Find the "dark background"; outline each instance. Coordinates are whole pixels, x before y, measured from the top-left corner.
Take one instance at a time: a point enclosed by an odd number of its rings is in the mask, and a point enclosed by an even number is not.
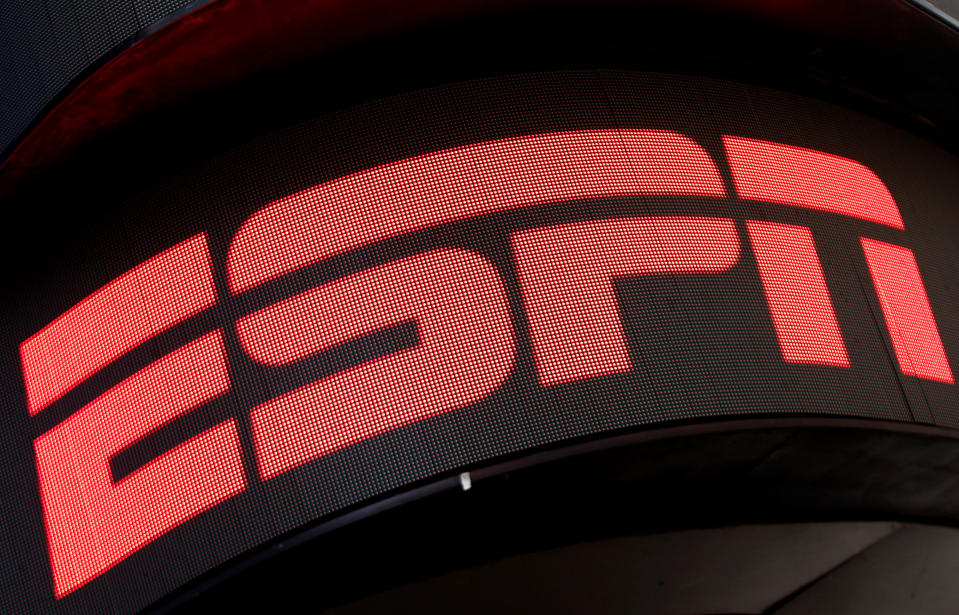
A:
[[[0,582],[8,611],[127,612],[142,608],[190,579],[270,539],[424,481],[601,434],[619,434],[650,426],[749,416],[829,415],[954,427],[958,420],[955,386],[902,376],[896,365],[857,238],[865,235],[915,250],[948,357],[959,354],[959,307],[953,299],[957,216],[952,202],[959,186],[955,156],[886,123],[812,99],[730,81],[618,70],[585,69],[483,79],[404,94],[310,119],[270,133],[182,171],[135,195],[120,199],[110,187],[114,168],[90,169],[75,201],[41,204],[70,221],[69,227],[55,215],[32,229],[4,291],[0,394],[4,404],[0,458],[6,479],[0,486],[4,512]],[[413,334],[401,328],[275,371],[254,365],[240,351],[233,326],[237,316],[336,277],[443,245],[477,250],[496,264],[510,291],[520,359],[507,385],[480,403],[367,440],[264,483],[254,479],[245,493],[173,530],[59,602],[53,600],[31,446],[33,439],[142,366],[216,326],[226,333],[233,386],[230,394],[166,428],[113,465],[122,475],[227,415],[238,418],[249,468],[252,464],[247,414],[252,405],[328,373],[412,343]],[[722,134],[766,139],[841,155],[867,164],[885,182],[902,210],[906,232],[825,213],[737,200],[677,197],[623,198],[556,204],[479,218],[380,242],[302,270],[265,289],[231,299],[225,285],[225,253],[237,228],[252,213],[279,197],[371,166],[460,145],[511,136],[561,130],[611,127],[674,129],[695,139],[712,157],[734,195],[720,140]],[[523,313],[506,239],[516,230],[569,221],[658,214],[724,216],[738,220],[743,250],[740,262],[725,274],[624,280],[617,290],[636,370],[628,374],[545,388],[535,383]],[[31,420],[27,418],[17,354],[20,343],[94,290],[162,250],[201,231],[209,233],[221,302],[214,310],[186,322],[114,363]],[[783,363],[742,222],[749,218],[811,226],[852,364],[849,369]],[[91,201],[99,184],[110,197]]]

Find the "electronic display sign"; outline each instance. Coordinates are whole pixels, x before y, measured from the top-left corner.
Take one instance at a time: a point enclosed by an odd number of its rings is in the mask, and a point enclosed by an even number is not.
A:
[[[879,120],[810,99],[733,82],[647,73],[595,70],[500,77],[410,93],[304,122],[234,149],[143,192],[118,208],[93,211],[79,250],[51,246],[28,283],[10,290],[4,312],[2,499],[5,523],[0,581],[10,612],[135,612],[199,575],[270,540],[417,483],[544,447],[675,422],[807,414],[870,418],[947,427],[959,424],[953,366],[959,353],[959,303],[954,299],[959,159]]]

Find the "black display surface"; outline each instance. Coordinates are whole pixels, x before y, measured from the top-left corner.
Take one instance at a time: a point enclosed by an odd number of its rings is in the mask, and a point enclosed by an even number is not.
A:
[[[100,62],[116,46],[149,27],[154,27],[191,4],[188,0],[138,0],[123,2],[97,0],[93,2],[58,3],[54,2],[5,3],[0,9],[0,48],[5,59],[5,66],[0,77],[0,88],[5,94],[0,113],[0,150],[6,152],[50,103],[67,90],[68,86]]]
[[[198,575],[275,537],[422,481],[564,442],[670,423],[745,416],[830,415],[954,427],[959,420],[952,364],[959,347],[959,304],[954,300],[957,158],[897,129],[821,102],[742,84],[690,77],[597,70],[504,77],[411,93],[312,120],[230,151],[140,194],[122,207],[91,208],[89,223],[70,246],[42,245],[23,286],[10,289],[4,313],[2,495],[5,528],[0,569],[5,611],[128,613],[143,607]]]

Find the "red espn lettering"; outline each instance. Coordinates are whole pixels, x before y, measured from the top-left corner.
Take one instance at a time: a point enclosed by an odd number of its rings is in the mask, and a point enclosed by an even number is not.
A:
[[[938,331],[913,252],[909,249],[866,238],[861,239],[866,261],[875,285],[879,301],[890,335],[894,350],[902,372],[905,374],[953,384],[954,380]]]
[[[236,422],[229,419],[171,450],[115,484],[109,466],[110,457],[147,434],[192,409],[224,394],[230,386],[221,334],[215,331],[189,344],[146,367],[102,395],[35,441],[38,476],[48,535],[55,594],[59,598],[75,590],[170,529],[246,489]]]
[[[784,360],[793,363],[819,364],[849,367],[849,361],[810,230],[804,227],[747,220],[746,225],[757,263],[761,279]]]
[[[613,279],[643,275],[720,272],[732,267],[739,258],[739,240],[734,220],[721,218],[631,218],[572,224],[536,229],[514,235],[513,245],[533,343],[534,355],[541,384],[547,385],[630,371],[632,367],[613,289]]]
[[[678,133],[662,130],[614,129],[538,134],[469,145],[396,162],[330,181],[274,202],[254,214],[241,227],[231,245],[227,264],[231,291],[241,292],[310,264],[388,238],[468,218],[525,207],[566,201],[630,195],[678,195],[726,197],[726,191],[714,162],[697,143]]]
[[[29,412],[35,414],[117,358],[177,323],[212,306],[217,301],[205,235],[197,235],[147,261],[111,282],[76,305],[20,345],[20,351]]]
[[[514,361],[513,329],[506,291],[497,270],[483,256],[463,250],[446,249],[417,255],[349,276],[281,302],[238,321],[240,341],[252,358],[269,365],[288,364],[337,344],[401,322],[414,321],[420,342],[414,347],[333,375],[274,399],[252,410],[252,425],[260,476],[266,479],[361,440],[425,418],[473,404],[495,391],[510,374]]]
[[[265,366],[291,365],[339,344],[397,324],[414,322],[419,338],[415,346],[323,378],[251,409],[258,478],[265,480],[374,435],[476,403],[493,393],[511,373],[515,360],[514,325],[501,275],[484,256],[450,248],[417,254],[335,280],[239,318],[236,329],[244,352]],[[477,216],[566,201],[637,195],[728,197],[721,176],[709,155],[689,137],[665,130],[610,129],[539,134],[469,145],[395,162],[328,182],[271,203],[248,218],[234,237],[226,260],[229,289],[238,294],[307,266],[377,241]],[[226,420],[114,483],[109,458],[161,426],[224,394],[230,387],[221,332],[214,331],[141,369],[41,436],[34,443],[56,595],[61,597],[84,585],[164,533],[246,489],[236,421]],[[546,386],[628,371],[632,368],[613,289],[615,279],[632,276],[719,273],[739,263],[741,247],[735,221],[719,217],[625,217],[525,230],[511,237],[540,383]],[[215,305],[216,297],[205,236],[198,235],[156,256],[97,291],[23,343],[20,347],[29,414],[37,413],[117,359],[180,322]],[[845,215],[901,229],[904,224],[891,194],[873,172],[856,161],[793,146],[729,136],[723,137],[737,194],[743,198]],[[849,360],[809,228],[751,220],[745,223],[781,352],[786,362],[848,367]],[[862,237],[862,246],[902,374],[948,383],[954,380],[912,251]]]
[[[793,146],[725,135],[723,139],[737,193],[745,199],[796,206],[829,212],[903,229],[904,225],[898,206],[885,185],[870,169],[855,161],[831,154]]]

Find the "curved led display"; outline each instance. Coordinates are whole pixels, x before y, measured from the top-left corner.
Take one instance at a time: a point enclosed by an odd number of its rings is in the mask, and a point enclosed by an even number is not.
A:
[[[200,574],[278,536],[418,482],[545,446],[677,421],[804,414],[864,417],[954,427],[959,416],[952,364],[959,352],[959,304],[954,297],[959,160],[929,144],[875,120],[816,101],[740,84],[665,75],[590,71],[499,78],[408,94],[306,122],[234,150],[140,194],[115,217],[104,214],[88,255],[59,259],[12,299],[4,337],[10,357],[4,361],[4,508],[11,512],[1,582],[14,610],[132,612]]]

